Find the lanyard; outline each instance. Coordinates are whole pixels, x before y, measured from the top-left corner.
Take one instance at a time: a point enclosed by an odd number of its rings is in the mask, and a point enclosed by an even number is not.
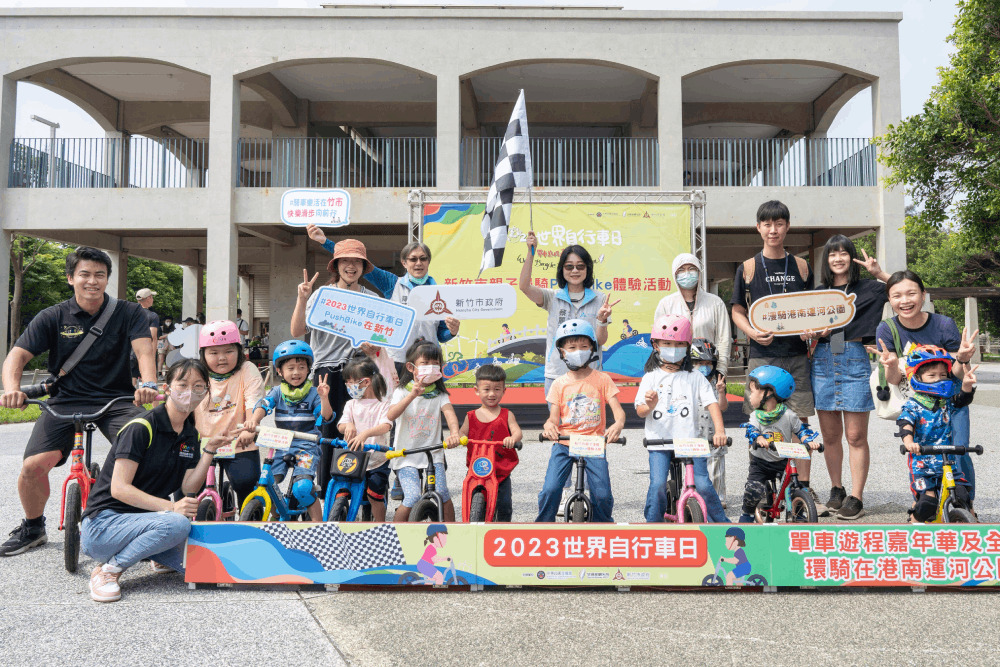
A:
[[[769,290],[769,294],[773,295],[773,292],[767,271],[765,258],[761,252],[761,262],[765,277],[765,282],[767,285]],[[782,293],[784,294],[787,288],[789,255],[786,251],[784,273],[784,279],[782,287]]]

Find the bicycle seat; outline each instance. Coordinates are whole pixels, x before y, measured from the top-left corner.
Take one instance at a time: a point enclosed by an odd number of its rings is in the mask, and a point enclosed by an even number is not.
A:
[[[296,455],[293,453],[287,453],[282,456],[282,460],[289,466],[294,466],[296,462]]]

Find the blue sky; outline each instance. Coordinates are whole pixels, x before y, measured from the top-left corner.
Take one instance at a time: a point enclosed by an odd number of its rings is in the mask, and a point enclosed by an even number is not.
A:
[[[648,9],[776,11],[897,11],[905,14],[900,29],[902,107],[903,117],[918,113],[937,79],[937,68],[946,65],[950,46],[944,40],[951,33],[957,4],[949,0],[789,0],[782,2],[731,0],[682,1],[678,0],[614,0],[598,3],[587,0],[538,2],[533,0],[503,0],[487,4],[517,5],[623,5],[625,9]],[[105,135],[99,126],[77,107],[59,96],[29,84],[19,84],[15,135],[19,137],[48,137],[50,128],[29,119],[32,114],[60,123],[59,137],[99,137]],[[164,0],[123,2],[116,0],[87,1],[81,0],[43,0],[46,7],[152,7],[303,8],[320,6],[319,0],[187,0]],[[842,109],[828,135],[834,137],[871,137],[871,99],[867,91],[858,95]],[[38,0],[0,0],[0,7],[35,7],[40,4]],[[428,4],[429,0],[415,2],[407,0],[396,4]],[[366,4],[342,0],[340,4]],[[453,4],[473,4],[469,0]],[[323,0],[332,4],[338,0]]]

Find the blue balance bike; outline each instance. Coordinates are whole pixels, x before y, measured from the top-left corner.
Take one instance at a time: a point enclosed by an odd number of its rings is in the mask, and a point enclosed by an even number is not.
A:
[[[240,521],[257,522],[267,522],[275,515],[279,521],[294,520],[307,513],[310,506],[318,501],[319,491],[314,478],[306,476],[295,477],[294,472],[295,467],[312,468],[318,464],[320,457],[304,452],[294,453],[268,446],[256,488],[249,494],[242,505],[239,517]],[[286,492],[281,491],[271,470],[277,451],[287,466],[288,483]],[[318,436],[301,432],[283,431],[293,437],[304,440],[319,441]]]
[[[339,439],[320,439],[320,443],[333,446],[331,473],[331,477],[325,498],[323,520],[337,522],[356,521],[360,512],[362,521],[368,522],[372,521],[372,512],[370,503],[367,497],[366,476],[369,459],[373,451],[388,452],[390,448],[382,445],[366,444],[358,451],[350,450],[346,442]]]

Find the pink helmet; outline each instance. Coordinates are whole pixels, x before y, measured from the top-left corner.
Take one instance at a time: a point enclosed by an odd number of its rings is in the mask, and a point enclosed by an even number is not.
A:
[[[692,343],[692,326],[690,321],[682,315],[668,314],[659,317],[654,321],[650,337],[651,340],[655,340],[676,341],[688,343]]]
[[[241,340],[239,331],[236,325],[232,321],[224,320],[210,322],[203,326],[199,334],[199,348],[222,345],[233,344],[240,344]]]

